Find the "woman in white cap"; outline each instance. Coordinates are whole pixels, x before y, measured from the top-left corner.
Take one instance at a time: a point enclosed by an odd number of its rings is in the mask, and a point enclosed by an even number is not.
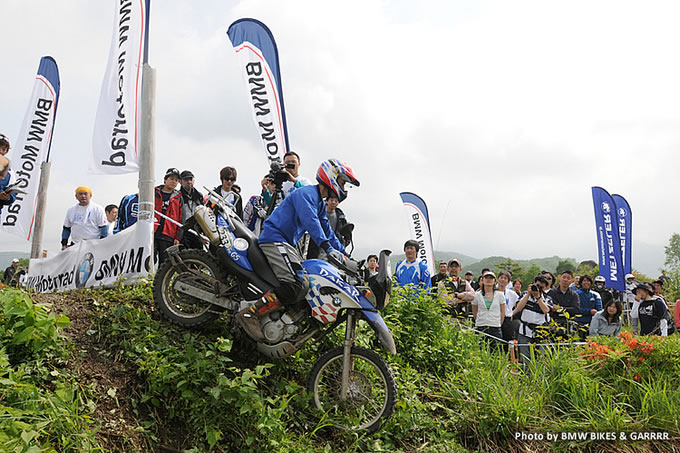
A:
[[[485,337],[491,336],[502,341],[502,334],[501,327],[502,323],[505,318],[505,308],[506,302],[504,292],[496,290],[496,277],[493,272],[487,271],[482,276],[480,290],[475,293],[475,297],[472,303],[472,311],[475,322],[476,329],[486,334]],[[499,346],[494,341],[494,348]]]

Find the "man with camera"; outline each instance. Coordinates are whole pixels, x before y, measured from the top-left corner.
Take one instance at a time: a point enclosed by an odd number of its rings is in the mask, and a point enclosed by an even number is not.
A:
[[[552,299],[547,293],[550,284],[547,278],[543,275],[539,275],[534,278],[534,283],[529,286],[529,290],[522,295],[513,313],[513,317],[520,319],[520,326],[518,337],[520,361],[527,363],[530,357],[529,344],[537,342],[537,327],[547,324],[550,320],[550,313],[552,306]]]
[[[283,168],[288,174],[288,180],[283,183],[282,188],[284,196],[288,196],[294,189],[314,184],[308,179],[299,175],[300,159],[299,155],[293,151],[290,151],[284,154],[283,163]]]

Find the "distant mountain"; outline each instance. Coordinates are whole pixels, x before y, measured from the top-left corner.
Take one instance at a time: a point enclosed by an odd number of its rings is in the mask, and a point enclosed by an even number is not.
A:
[[[435,254],[437,264],[441,261],[446,261],[455,258],[460,260],[464,271],[472,271],[476,276],[481,274],[482,269],[489,268],[495,271],[497,264],[507,261],[509,257],[494,256],[481,259],[472,257],[456,252],[441,252],[437,251]],[[547,270],[554,273],[560,261],[568,260],[575,265],[579,263],[573,258],[565,258],[557,256],[540,258],[525,260],[511,260],[521,266],[526,270],[534,264],[541,270]],[[391,259],[393,270],[397,263],[405,258],[403,254],[393,255]],[[437,266],[434,267],[436,272]]]

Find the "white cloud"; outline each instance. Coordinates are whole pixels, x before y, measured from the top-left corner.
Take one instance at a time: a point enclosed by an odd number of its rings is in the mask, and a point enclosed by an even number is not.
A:
[[[151,17],[151,64],[157,68],[157,180],[170,165],[195,170],[199,184],[215,185],[219,168],[229,164],[239,168],[239,182],[247,193],[255,192],[266,166],[248,107],[243,81],[225,33],[229,23],[241,17],[257,17],[269,26],[278,42],[291,147],[303,156],[303,173],[311,177],[318,162],[332,155],[350,162],[363,182],[342,205],[350,219],[357,222],[358,247],[390,247],[398,251],[409,232],[398,195],[404,189],[419,193],[429,204],[434,239],[441,236],[439,248],[479,256],[495,254],[522,258],[557,254],[582,259],[594,257],[596,251],[590,186],[599,185],[627,197],[634,212],[634,238],[657,247],[668,239],[680,214],[669,208],[679,194],[670,183],[680,141],[680,63],[674,57],[680,32],[675,23],[680,7],[674,2],[605,1],[601,2],[489,1],[351,1],[341,2],[248,0],[240,2],[153,2]],[[111,11],[99,2],[33,2],[30,10],[19,0],[9,0],[0,9],[7,18],[3,82],[13,89],[0,92],[0,131],[13,136],[19,128],[39,56],[52,53],[61,67],[62,93],[53,145],[53,165],[45,240],[55,250],[64,211],[73,201],[72,188],[83,182],[92,185],[99,203],[117,202],[123,194],[136,191],[135,176],[94,178],[86,172],[93,120],[111,34]],[[4,249],[16,248],[20,243],[0,232]]]

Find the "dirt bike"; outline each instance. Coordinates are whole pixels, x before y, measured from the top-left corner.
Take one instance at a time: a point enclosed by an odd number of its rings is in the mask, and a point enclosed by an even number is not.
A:
[[[379,259],[380,272],[370,277],[366,286],[361,284],[356,262],[327,262],[319,260],[306,260],[302,264],[309,280],[309,288],[300,304],[265,314],[259,319],[265,340],[256,343],[257,350],[267,358],[278,359],[289,357],[310,340],[318,341],[345,322],[345,337],[343,345],[324,353],[314,364],[307,381],[307,390],[313,394],[312,402],[314,406],[326,412],[332,424],[343,429],[374,431],[380,429],[393,413],[397,395],[395,380],[386,362],[373,350],[355,345],[357,322],[363,318],[376,333],[378,340],[389,353],[396,354],[394,338],[378,311],[389,303],[392,281],[388,250],[382,250]],[[254,303],[277,286],[277,280],[258,244],[258,239],[234,212],[230,204],[208,188],[211,207],[200,206],[184,227],[191,228],[197,225],[210,243],[209,250],[182,250],[179,245],[168,248],[168,259],[161,265],[155,278],[153,290],[155,304],[163,319],[185,327],[199,326],[214,320],[226,311],[234,335],[243,337],[247,335],[236,322],[234,314]]]

